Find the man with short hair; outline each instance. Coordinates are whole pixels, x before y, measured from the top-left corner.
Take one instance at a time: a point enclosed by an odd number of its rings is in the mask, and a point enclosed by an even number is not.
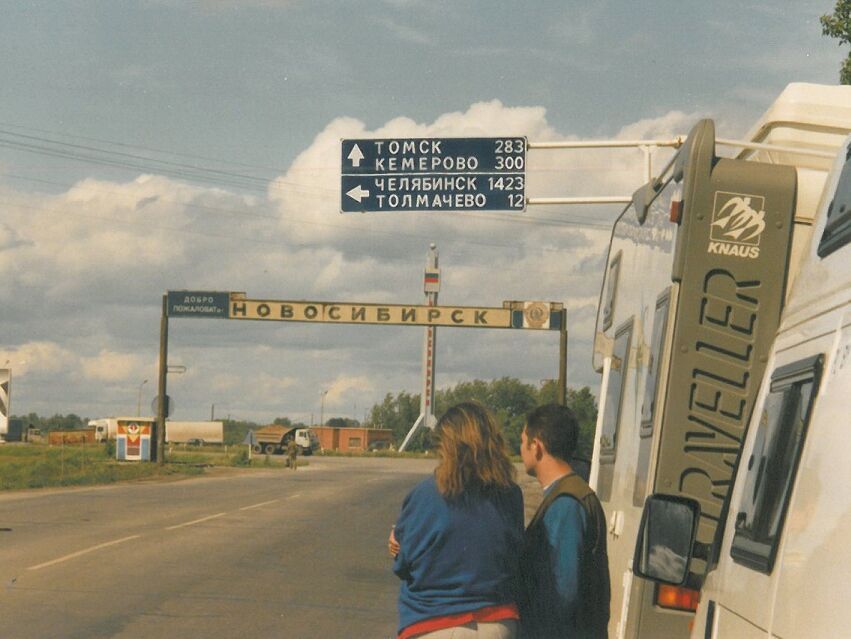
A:
[[[574,455],[578,437],[578,423],[572,411],[564,406],[549,404],[529,412],[521,438],[521,456],[527,473],[538,480],[544,491],[544,498],[526,530],[520,568],[520,608],[523,639],[592,638],[607,637],[610,597],[605,515],[597,497],[584,480],[576,474],[567,460]]]
[[[290,439],[287,445],[287,452],[288,458],[287,463],[291,470],[297,470],[297,451],[298,453],[297,445],[294,440],[295,439]]]

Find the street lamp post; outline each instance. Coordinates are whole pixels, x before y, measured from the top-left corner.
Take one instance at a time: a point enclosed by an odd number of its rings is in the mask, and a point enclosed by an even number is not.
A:
[[[137,416],[141,416],[141,399],[143,386],[148,382],[148,379],[144,379],[139,386],[138,394],[137,407]]]
[[[320,410],[320,420],[319,427],[324,426],[324,401],[327,394],[328,390],[321,391]]]

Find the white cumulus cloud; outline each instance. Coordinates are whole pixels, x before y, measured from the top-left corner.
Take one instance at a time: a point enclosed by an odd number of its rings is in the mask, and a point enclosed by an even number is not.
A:
[[[135,379],[143,376],[147,373],[153,375],[155,369],[149,359],[139,354],[114,352],[103,350],[95,356],[80,358],[80,365],[82,373],[88,379],[106,381]]]
[[[553,129],[542,106],[513,107],[492,99],[423,123],[399,116],[371,130],[358,119],[342,117],[330,121],[260,198],[187,184],[163,176],[145,175],[121,182],[85,178],[60,194],[41,194],[0,188],[5,205],[0,237],[2,328],[8,345],[0,358],[12,360],[15,377],[39,373],[41,385],[16,385],[16,401],[44,407],[64,388],[63,403],[49,410],[89,415],[136,406],[139,381],[150,378],[146,395],[154,393],[161,295],[172,289],[243,291],[254,298],[375,303],[423,303],[422,276],[428,244],[435,241],[440,251],[442,305],[501,306],[503,300],[546,300],[565,303],[571,335],[570,383],[594,384],[588,349],[609,226],[620,207],[529,207],[525,213],[340,213],[340,139],[525,135],[531,142],[573,139],[570,133]],[[168,390],[178,407],[178,419],[206,416],[210,408],[260,420],[288,414],[307,420],[318,409],[320,389],[326,390],[326,418],[357,404],[363,411],[389,392],[418,391],[422,331],[227,322],[180,320],[170,328],[171,361],[187,365],[187,375],[170,377]],[[514,375],[534,382],[553,375],[557,342],[514,336],[460,335],[461,329],[442,330],[438,345],[438,386],[465,379]],[[527,197],[630,194],[643,180],[643,159],[639,150],[581,152],[534,150],[528,152]],[[673,112],[627,125],[614,134],[621,139],[643,137],[662,138],[685,133],[696,116]],[[111,408],[109,393],[118,394],[121,408]]]
[[[42,341],[22,343],[15,348],[0,350],[0,361],[4,362],[8,361],[7,367],[11,368],[16,376],[23,376],[40,373],[45,374],[57,373],[65,370],[77,360],[74,354],[56,342]]]

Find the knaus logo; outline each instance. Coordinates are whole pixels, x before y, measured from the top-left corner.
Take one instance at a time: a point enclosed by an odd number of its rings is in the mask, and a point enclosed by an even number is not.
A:
[[[717,191],[715,197],[708,252],[714,254],[730,255],[754,259],[759,256],[761,235],[765,228],[765,212],[764,208],[765,198],[760,196]]]

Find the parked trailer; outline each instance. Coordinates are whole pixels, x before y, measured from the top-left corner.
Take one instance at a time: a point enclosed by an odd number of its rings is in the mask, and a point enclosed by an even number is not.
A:
[[[129,424],[135,422],[142,424],[155,424],[157,418],[149,417],[109,417],[89,420],[88,426],[95,429],[95,442],[103,442],[107,440],[116,440],[118,429],[119,424]]]
[[[184,421],[166,420],[166,443],[184,443],[190,440],[200,440],[204,443],[223,444],[223,421]],[[116,439],[119,423],[127,423],[136,422],[148,424],[156,423],[156,417],[109,417],[90,420],[87,425],[95,430],[95,441],[99,442]]]
[[[224,440],[223,435],[223,421],[178,421],[166,420],[165,434],[167,443],[186,443],[190,441],[199,442],[203,444],[222,444]]]
[[[613,228],[595,332],[594,366],[603,376],[591,479],[609,519],[609,553],[612,589],[610,637],[688,637],[700,594],[695,584],[661,585],[632,577],[635,542],[645,496],[658,491],[695,499],[702,509],[696,539],[710,545],[727,508],[734,471],[767,365],[784,304],[798,273],[812,234],[813,221],[834,156],[851,128],[851,88],[796,84],[788,87],[752,130],[744,150],[735,157],[721,157],[712,120],[698,123],[666,172],[638,191]]]
[[[302,455],[310,455],[319,449],[319,441],[317,435],[311,430],[307,428],[300,428],[275,425],[269,425],[255,431],[255,443],[252,448],[255,453],[282,454],[286,452],[289,441],[294,438],[299,451]]]
[[[5,441],[10,442],[19,442],[24,441],[24,435],[25,431],[24,426],[24,421],[20,418],[9,419],[8,426],[8,430],[5,437]]]

